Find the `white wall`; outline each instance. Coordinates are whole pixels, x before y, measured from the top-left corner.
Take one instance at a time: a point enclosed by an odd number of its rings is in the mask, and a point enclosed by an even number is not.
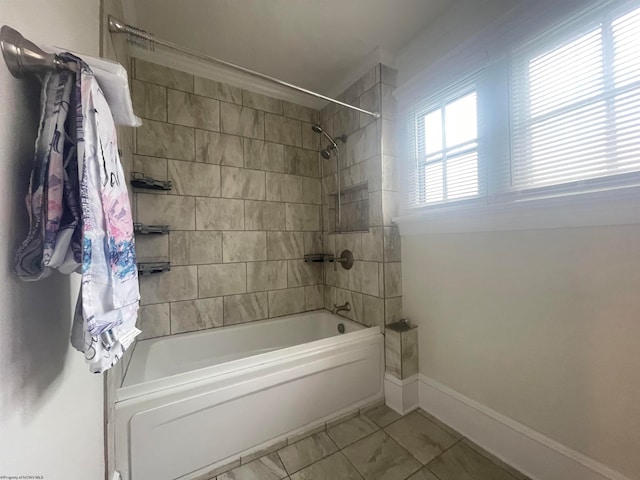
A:
[[[640,479],[640,260],[640,225],[454,234],[402,236],[404,314],[419,325],[420,373],[633,479]],[[436,25],[399,53],[400,80],[407,83],[419,70],[416,65],[429,65],[490,24],[507,2],[482,0],[483,9],[452,8]]]
[[[14,252],[26,234],[28,226],[23,198],[26,192],[39,116],[39,83],[35,80],[14,80],[0,59],[0,225],[0,321],[0,475],[41,475],[48,480],[76,480],[99,479],[104,477],[103,443],[103,376],[90,374],[82,355],[71,348],[69,342],[70,321],[78,285],[77,279],[56,275],[44,281],[24,284],[11,271]],[[93,55],[98,55],[99,37],[99,0],[68,0],[52,2],[47,0],[3,0],[0,9],[0,24],[11,26],[36,43],[65,47]]]

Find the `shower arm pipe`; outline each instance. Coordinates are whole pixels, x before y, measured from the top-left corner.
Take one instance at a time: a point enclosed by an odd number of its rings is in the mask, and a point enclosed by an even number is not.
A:
[[[369,115],[377,119],[380,118],[380,113],[366,110],[298,86],[276,78],[226,61],[215,57],[203,54],[185,47],[180,46],[171,42],[157,38],[152,34],[136,27],[127,24],[113,16],[109,16],[108,23],[109,29],[111,33],[121,33],[136,37],[144,40],[164,47],[211,63],[215,63],[273,83],[278,84],[305,94]]]

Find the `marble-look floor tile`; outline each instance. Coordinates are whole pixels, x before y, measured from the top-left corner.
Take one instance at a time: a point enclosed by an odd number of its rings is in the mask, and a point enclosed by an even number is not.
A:
[[[463,443],[459,443],[451,448],[431,462],[428,466],[431,471],[441,480],[514,480],[514,477],[498,466]]]
[[[427,419],[457,439],[462,439],[463,437],[461,434],[434,416],[424,410],[420,408],[415,410]]]
[[[396,412],[390,408],[386,405],[382,405],[377,407],[366,412],[365,415],[380,427],[385,427],[392,423],[401,418],[401,415]]]
[[[519,480],[530,480],[527,476],[518,471],[495,456],[484,449],[467,438],[463,438],[461,443],[470,448],[476,452],[489,460],[506,471],[514,477]]]
[[[422,469],[410,476],[407,480],[439,480],[433,473],[429,471],[427,467],[423,467]]]
[[[325,432],[321,432],[281,449],[278,453],[288,473],[291,474],[296,472],[336,452],[338,448]]]
[[[344,454],[365,478],[367,480],[403,480],[423,466],[397,443],[382,430],[367,437],[344,449]]]
[[[428,463],[445,450],[457,442],[457,439],[428,420],[417,412],[412,412],[401,419],[385,428],[385,431],[399,443],[403,447],[424,464]]]
[[[236,468],[220,475],[218,475],[217,480],[280,480],[288,476],[277,454],[273,453]]]
[[[338,452],[290,476],[292,480],[362,480],[362,476],[358,472],[347,459],[342,452]]]
[[[327,431],[328,435],[333,439],[340,448],[343,448],[363,438],[379,429],[377,425],[368,418],[364,416],[358,416],[339,424],[331,428]]]

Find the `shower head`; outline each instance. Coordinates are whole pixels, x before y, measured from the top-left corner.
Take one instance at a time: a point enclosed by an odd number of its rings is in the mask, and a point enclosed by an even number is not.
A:
[[[320,125],[312,125],[312,130],[316,133],[324,135],[330,142],[333,148],[337,148],[337,145],[335,140],[328,134],[324,131]],[[330,155],[326,157],[323,153],[323,158],[329,158]]]
[[[331,158],[331,154],[329,148],[326,149],[321,151],[320,153],[323,158],[328,160],[329,159]]]

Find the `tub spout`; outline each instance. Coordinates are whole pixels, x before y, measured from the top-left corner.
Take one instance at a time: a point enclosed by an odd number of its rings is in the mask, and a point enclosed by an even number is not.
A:
[[[351,306],[349,302],[344,303],[346,304],[340,305],[334,304],[334,307],[332,311],[333,314],[337,314],[342,311],[351,311]]]

